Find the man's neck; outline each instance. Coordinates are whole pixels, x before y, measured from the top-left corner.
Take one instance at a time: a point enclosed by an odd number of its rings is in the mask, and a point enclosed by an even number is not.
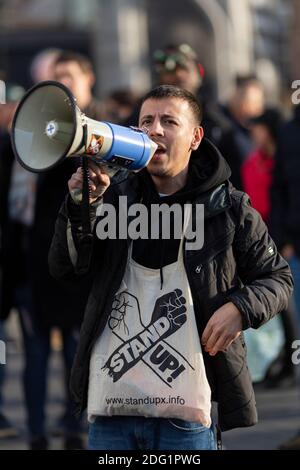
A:
[[[158,193],[161,193],[166,195],[170,195],[175,193],[181,189],[186,185],[188,174],[188,167],[177,175],[173,177],[167,176],[161,176],[151,175],[153,181],[155,186]]]

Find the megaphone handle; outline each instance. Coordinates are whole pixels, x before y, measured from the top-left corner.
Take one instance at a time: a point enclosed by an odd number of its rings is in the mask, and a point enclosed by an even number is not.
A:
[[[104,170],[109,177],[112,178],[114,177],[116,173],[120,170],[120,167],[117,167],[105,162],[102,162],[98,160],[96,160],[96,162],[99,166],[104,168]]]
[[[91,230],[90,209],[89,203],[90,195],[90,188],[89,171],[87,158],[83,156],[81,160],[83,174],[83,178],[82,199],[81,208],[82,224],[83,234],[91,234]]]

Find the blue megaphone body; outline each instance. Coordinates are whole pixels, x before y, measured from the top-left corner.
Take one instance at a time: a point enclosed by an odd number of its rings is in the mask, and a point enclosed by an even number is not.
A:
[[[141,130],[134,128],[129,128],[103,121],[96,121],[86,116],[78,107],[75,99],[68,88],[58,82],[46,81],[38,84],[29,90],[22,99],[15,113],[12,128],[12,141],[14,152],[21,165],[30,171],[41,172],[52,168],[68,157],[85,155],[91,158],[97,163],[106,165],[112,169],[124,168],[130,171],[137,171],[146,166],[155,152],[157,145]]]

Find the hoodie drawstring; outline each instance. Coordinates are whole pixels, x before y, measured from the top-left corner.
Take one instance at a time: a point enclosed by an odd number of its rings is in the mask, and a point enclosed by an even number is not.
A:
[[[163,268],[161,265],[160,270],[160,279],[161,283],[160,290],[162,290],[163,286]]]
[[[164,242],[162,238],[161,240],[161,245],[160,262],[160,279],[161,283],[160,290],[162,290],[163,286],[164,279],[163,276],[163,269],[164,251]]]

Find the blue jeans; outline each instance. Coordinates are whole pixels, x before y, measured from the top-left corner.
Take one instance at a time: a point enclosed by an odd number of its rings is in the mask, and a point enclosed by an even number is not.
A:
[[[210,428],[205,427],[199,423],[192,422],[188,422],[178,419],[150,418],[125,416],[101,417],[96,418],[95,422],[90,424],[89,431],[88,446],[89,450],[216,450],[216,441],[213,424]]]

